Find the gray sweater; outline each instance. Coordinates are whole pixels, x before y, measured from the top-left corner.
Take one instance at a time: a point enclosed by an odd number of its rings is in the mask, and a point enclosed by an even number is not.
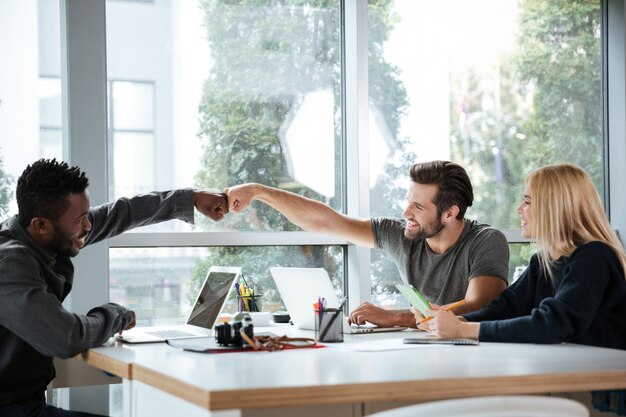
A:
[[[126,327],[132,320],[130,311],[119,305],[110,303],[94,308],[85,315],[74,314],[63,307],[62,303],[71,290],[74,276],[74,269],[71,259],[66,256],[50,257],[39,248],[16,218],[12,217],[0,224],[0,405],[21,401],[43,401],[43,394],[48,384],[55,376],[53,357],[69,358],[89,348],[103,344],[113,335]],[[194,207],[191,189],[153,193],[98,206],[90,209],[88,215],[92,228],[85,241],[85,245],[92,244],[117,235],[135,227],[176,219],[193,222]]]

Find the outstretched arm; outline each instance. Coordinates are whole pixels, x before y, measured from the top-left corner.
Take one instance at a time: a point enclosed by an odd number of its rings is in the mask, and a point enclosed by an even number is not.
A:
[[[339,213],[327,205],[320,202],[293,193],[254,183],[249,183],[225,189],[230,210],[239,213],[248,207],[254,199],[261,201],[282,213],[289,221],[307,231],[339,237],[364,247],[374,247],[374,238],[369,219],[350,217]]]

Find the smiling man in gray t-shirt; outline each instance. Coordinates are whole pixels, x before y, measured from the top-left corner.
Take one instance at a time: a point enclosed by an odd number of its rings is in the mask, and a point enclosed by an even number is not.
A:
[[[464,299],[470,282],[474,277],[489,276],[499,277],[506,283],[508,272],[508,246],[505,236],[498,230],[472,220],[466,220],[461,234],[454,245],[444,253],[436,253],[431,250],[426,239],[409,239],[404,236],[404,223],[401,219],[379,218],[372,218],[371,223],[375,239],[375,247],[384,251],[391,257],[400,272],[402,279],[412,285],[432,302],[441,305]]]
[[[402,215],[405,221],[389,218],[358,218],[345,215],[320,202],[285,191],[254,183],[240,185],[225,190],[231,211],[240,212],[250,205],[252,200],[257,199],[278,210],[293,223],[308,231],[340,237],[361,246],[382,249],[393,258],[404,280],[414,285],[432,302],[445,305],[465,298],[465,303],[451,310],[458,315],[480,309],[506,289],[508,272],[508,246],[504,235],[496,229],[465,219],[465,210],[473,203],[473,190],[467,172],[460,166],[447,160],[413,164],[410,170],[411,179],[407,205]],[[350,313],[350,321],[361,324],[366,321],[382,326],[415,326],[415,316],[408,310],[387,310],[367,302],[362,304]]]

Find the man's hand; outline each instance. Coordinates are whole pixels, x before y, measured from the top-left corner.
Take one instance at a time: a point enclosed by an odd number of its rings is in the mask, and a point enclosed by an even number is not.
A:
[[[415,327],[415,323],[414,316],[409,311],[387,310],[379,307],[367,302],[360,305],[350,313],[349,322],[361,325],[367,322],[374,324],[380,327],[391,327],[396,326]]]
[[[130,312],[132,317],[132,319],[130,323],[122,330],[118,333],[121,335],[122,334],[124,330],[129,330],[136,326],[136,316],[135,312],[131,310]]]
[[[250,204],[253,199],[255,194],[254,189],[255,184],[249,183],[227,188],[224,191],[227,197],[229,205],[229,209],[236,213],[239,213],[247,208]]]
[[[197,190],[193,192],[194,205],[199,212],[215,221],[221,220],[229,211],[227,198],[224,193],[216,189],[208,189],[206,190]]]

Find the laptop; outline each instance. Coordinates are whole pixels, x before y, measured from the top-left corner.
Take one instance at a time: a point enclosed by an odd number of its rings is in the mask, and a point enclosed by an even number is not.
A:
[[[142,343],[163,342],[167,340],[176,339],[211,336],[213,327],[226,302],[234,288],[234,283],[241,271],[241,267],[234,267],[212,266],[208,272],[197,296],[194,304],[186,320],[186,324],[179,325],[144,327],[137,327],[129,330],[123,331],[121,335],[116,335],[116,339],[129,343]]]
[[[325,298],[327,308],[337,308],[340,304],[330,278],[325,270],[321,268],[297,268],[271,267],[270,271],[285,306],[291,318],[293,325],[303,330],[314,330],[315,326],[314,319],[315,315],[313,305],[319,297]],[[395,331],[405,330],[405,327],[379,327],[372,324],[358,325],[354,324],[350,325],[346,316],[342,333],[353,334]]]

